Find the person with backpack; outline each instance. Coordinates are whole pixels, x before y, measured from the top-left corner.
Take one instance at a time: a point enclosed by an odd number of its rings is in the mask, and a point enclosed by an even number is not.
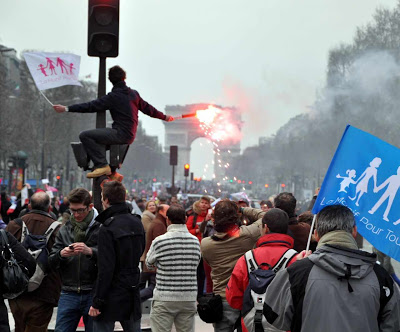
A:
[[[293,250],[294,240],[287,234],[289,218],[286,212],[276,208],[272,208],[267,211],[262,219],[263,227],[261,231],[262,235],[258,240],[256,244],[256,249],[250,250],[238,260],[234,268],[226,289],[226,299],[231,307],[242,311],[242,315],[246,327],[249,332],[256,332],[255,326],[262,323],[261,319],[262,315],[262,305],[265,292],[269,284],[278,270],[285,268],[296,261],[297,252]],[[266,331],[271,331],[271,329],[263,329]]]
[[[93,319],[87,314],[92,303],[93,296],[92,292],[94,288],[97,277],[97,243],[100,224],[94,220],[98,214],[97,210],[93,207],[92,198],[89,192],[83,188],[75,188],[68,194],[69,208],[71,214],[70,219],[60,229],[57,235],[56,240],[49,257],[49,263],[52,268],[59,271],[62,281],[62,292],[59,300],[55,330],[55,332],[75,332],[79,323],[81,317],[83,317],[86,332],[93,332]]]
[[[400,331],[400,290],[388,273],[383,267],[376,263],[376,254],[359,250],[355,239],[357,232],[354,216],[350,209],[342,205],[331,205],[324,208],[317,214],[315,236],[318,242],[317,250],[284,270],[279,271],[267,289],[263,310],[263,314],[270,324],[279,329],[295,332],[312,332],[316,331],[333,332],[342,331],[389,332]]]
[[[16,298],[8,301],[15,321],[15,332],[46,332],[53,313],[53,309],[57,306],[61,290],[61,282],[60,277],[57,271],[53,271],[48,268],[47,255],[51,250],[55,242],[55,238],[59,229],[59,225],[52,231],[51,226],[54,225],[55,219],[49,214],[50,208],[50,198],[46,192],[37,192],[31,196],[28,213],[21,217],[9,222],[6,230],[12,234],[17,240],[21,242],[22,237],[32,240],[36,237],[43,240],[46,245],[42,249],[43,254],[39,256],[41,260],[41,265],[44,269],[45,277],[37,284],[35,290],[25,292]],[[46,231],[52,232],[48,240],[45,235]],[[32,241],[37,245],[39,241]]]

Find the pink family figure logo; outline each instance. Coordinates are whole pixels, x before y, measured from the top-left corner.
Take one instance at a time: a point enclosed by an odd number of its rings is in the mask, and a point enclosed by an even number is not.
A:
[[[41,71],[44,76],[48,76],[45,69],[47,68],[42,65],[44,64],[40,64],[38,67],[40,68],[37,70],[41,70]]]
[[[70,69],[70,73],[68,74],[73,75],[73,70],[77,69],[75,68],[73,63],[70,63],[69,67]]]
[[[67,74],[68,72],[67,67],[65,63],[61,58],[57,57],[56,64],[58,66],[61,68],[61,72],[64,73],[64,69]]]
[[[36,70],[40,70],[42,74],[46,77],[50,75],[57,75],[56,67],[57,67],[61,70],[61,74],[72,75],[73,75],[73,70],[76,70],[73,63],[69,63],[59,57],[57,57],[56,61],[54,66],[54,62],[51,58],[47,57],[46,58],[46,65],[40,64],[38,65],[38,69]]]
[[[47,66],[51,73],[51,75],[55,75],[53,74],[57,75],[56,71],[55,70],[54,62],[48,57],[46,57],[47,62]]]

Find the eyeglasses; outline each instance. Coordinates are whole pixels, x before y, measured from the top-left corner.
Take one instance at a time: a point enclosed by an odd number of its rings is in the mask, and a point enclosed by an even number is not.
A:
[[[85,208],[76,209],[72,209],[70,208],[69,210],[71,214],[82,214],[89,208],[87,207]]]

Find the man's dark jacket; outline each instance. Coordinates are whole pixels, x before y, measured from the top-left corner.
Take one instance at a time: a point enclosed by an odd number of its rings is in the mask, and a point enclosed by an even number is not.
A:
[[[92,112],[96,112],[110,110],[111,116],[113,120],[112,128],[116,129],[122,140],[126,140],[126,143],[132,143],[135,137],[138,123],[138,110],[146,114],[151,117],[166,120],[166,115],[156,109],[141,98],[138,92],[127,87],[125,81],[122,81],[115,84],[111,92],[100,98],[90,102],[69,106],[69,112],[77,112],[81,113]]]
[[[57,306],[61,290],[61,280],[58,271],[50,271],[44,278],[39,287],[35,291],[22,293],[18,298],[42,301]],[[25,222],[30,234],[39,235],[43,235],[54,221],[55,221],[49,213],[38,210],[32,210],[20,218]],[[14,220],[10,221],[6,229],[8,231],[19,241],[21,240],[22,227]],[[49,239],[47,247],[50,252],[55,242],[56,235],[60,228],[59,226],[53,233]]]
[[[140,258],[143,253],[145,245],[144,229],[141,221],[138,216],[130,214],[126,204],[122,203],[113,205],[98,215],[95,219],[102,224],[99,231],[98,240],[98,279],[96,284],[95,293],[93,300],[93,307],[99,309],[101,313],[98,317],[99,320],[110,321],[114,321],[129,320],[132,312],[134,320],[138,320],[141,316],[140,297],[138,285],[140,273],[139,266]]]
[[[51,252],[49,259],[50,266],[54,269],[58,269],[61,275],[62,285],[62,290],[76,292],[93,290],[97,276],[97,242],[100,223],[94,221],[94,223],[89,226],[86,232],[84,243],[91,248],[93,253],[92,256],[87,256],[82,254],[70,257],[61,257],[60,252],[67,246],[75,242],[74,237],[73,230],[70,220],[64,225],[63,225],[57,235],[56,240]]]

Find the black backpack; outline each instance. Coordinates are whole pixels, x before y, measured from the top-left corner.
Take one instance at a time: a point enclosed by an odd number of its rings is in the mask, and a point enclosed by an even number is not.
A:
[[[37,235],[29,233],[27,226],[21,218],[15,219],[16,223],[22,227],[21,244],[23,245],[36,261],[36,269],[34,274],[29,280],[27,291],[31,292],[37,289],[46,275],[49,268],[48,265],[48,260],[49,252],[47,248],[48,241],[55,229],[61,225],[61,223],[55,220],[49,227],[43,235]]]

